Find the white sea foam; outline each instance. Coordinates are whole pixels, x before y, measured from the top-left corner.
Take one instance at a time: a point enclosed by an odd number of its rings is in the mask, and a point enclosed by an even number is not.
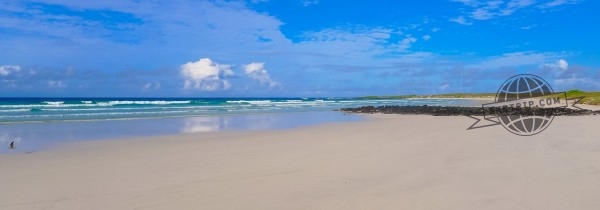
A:
[[[27,112],[31,110],[29,109],[3,109],[5,110],[0,110],[0,112]]]
[[[97,102],[97,104],[102,105],[108,106],[117,105],[161,105],[180,104],[189,104],[192,102],[188,100],[186,101],[115,101],[101,102]]]
[[[295,106],[302,105],[304,106],[317,105],[325,103],[336,103],[336,101],[332,101],[318,100],[310,101],[291,99],[289,100],[242,100],[230,101],[226,101],[227,103],[238,104],[248,104],[260,106],[286,106],[290,105]]]
[[[82,101],[82,104],[67,104],[63,101],[45,101],[40,104],[29,104],[7,105],[0,105],[0,109],[5,108],[5,109],[18,108],[40,108],[51,107],[55,108],[80,107],[102,107],[118,105],[164,105],[185,104],[189,104],[192,102],[188,100],[184,101],[114,101],[98,102],[94,104],[92,101]]]
[[[273,102],[270,100],[237,100],[235,101],[225,101],[228,103],[239,103],[256,104],[269,104]]]
[[[59,106],[64,104],[64,101],[44,101],[43,103],[53,106]]]
[[[150,115],[155,116],[155,115],[162,116],[167,116],[172,114],[183,113],[199,113],[206,112],[209,110],[179,110],[175,111],[162,111],[158,112],[154,111],[146,112],[141,112],[137,111],[133,112],[108,112],[86,113],[81,113],[59,114],[30,114],[24,115],[4,116],[0,116],[0,119],[7,118],[51,118],[64,119],[73,117],[88,116],[111,116],[118,115],[122,116],[127,115],[139,115],[141,116],[146,115],[146,116]]]

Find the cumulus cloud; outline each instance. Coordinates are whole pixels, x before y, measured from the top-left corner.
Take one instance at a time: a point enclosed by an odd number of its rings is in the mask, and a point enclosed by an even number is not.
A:
[[[425,35],[421,38],[425,41],[427,41],[432,37],[429,35]]]
[[[203,58],[195,62],[189,62],[180,66],[180,73],[183,77],[185,81],[184,84],[184,89],[188,89],[205,91],[226,90],[230,88],[231,84],[225,78],[234,74],[231,69],[231,65],[221,64],[214,62],[208,58]]]
[[[17,65],[3,65],[5,66],[0,66],[0,76],[6,76],[10,74],[15,72],[19,72],[21,69],[21,67]]]
[[[264,84],[268,84],[270,88],[274,88],[280,86],[280,83],[275,80],[271,78],[267,71],[264,67],[264,63],[249,63],[251,64],[244,65],[244,71],[247,76],[251,78],[259,81],[261,85]]]
[[[557,63],[558,67],[563,70],[567,70],[568,68],[568,64],[566,60],[562,59],[560,59]]]
[[[545,64],[544,66],[552,69],[556,69],[564,71],[567,70],[569,65],[567,61],[563,59],[559,59],[559,60],[553,63]]]

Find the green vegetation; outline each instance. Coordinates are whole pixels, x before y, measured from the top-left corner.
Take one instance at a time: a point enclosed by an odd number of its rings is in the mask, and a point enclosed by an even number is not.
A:
[[[386,96],[368,96],[360,97],[360,99],[374,100],[381,99],[396,99],[417,98],[494,98],[496,94],[490,93],[455,93],[453,94],[448,94],[426,95],[408,95]]]
[[[585,96],[580,102],[580,104],[596,105],[600,105],[600,92],[586,92],[579,90],[570,90],[566,92],[567,96],[567,98],[575,98]]]

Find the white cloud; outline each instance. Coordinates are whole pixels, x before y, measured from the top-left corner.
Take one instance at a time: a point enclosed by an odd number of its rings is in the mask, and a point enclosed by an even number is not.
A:
[[[331,63],[333,57],[341,58],[338,60],[345,63],[349,58],[355,59],[367,59],[374,55],[383,54],[390,51],[395,52],[399,51],[397,47],[398,43],[392,43],[391,36],[402,34],[399,31],[380,27],[372,28],[357,26],[357,27],[346,29],[335,28],[316,31],[309,31],[305,32],[301,35],[302,41],[295,43],[292,49],[301,52],[320,56],[310,58],[312,64],[320,62]],[[329,49],[325,51],[321,49]]]
[[[302,3],[304,7],[306,7],[312,5],[318,4],[320,0],[303,0]]]
[[[545,4],[544,5],[544,6],[551,7],[558,6],[563,4],[567,2],[566,0],[556,0],[549,2]]]
[[[507,3],[507,8],[521,8],[529,6],[534,4],[536,2],[533,0],[511,0],[511,1]]]
[[[557,63],[559,68],[563,70],[567,70],[568,68],[568,64],[566,60],[562,59],[560,59]]]
[[[162,85],[158,82],[152,83],[153,82],[149,82],[145,84],[142,88],[142,90],[159,90],[161,86]]]
[[[302,36],[307,41],[335,41],[358,42],[379,42],[384,41],[390,38],[393,33],[397,33],[390,29],[382,28],[355,28],[350,30],[330,29],[326,29],[319,31],[314,32],[314,31],[305,32]]]
[[[467,21],[463,16],[458,16],[460,17],[454,18],[449,19],[449,21],[458,23],[464,25],[472,25],[472,23],[468,22]]]
[[[116,12],[115,18],[124,17],[118,21],[124,30],[112,30],[112,20],[110,16],[105,20],[90,20],[75,13],[55,14],[44,10],[44,5],[39,5],[35,8],[19,3],[13,3],[23,10],[23,15],[35,18],[19,18],[15,16],[11,21],[0,21],[0,25],[4,25],[16,31],[32,31],[34,41],[22,40],[11,42],[0,40],[0,45],[20,43],[28,43],[32,46],[50,46],[43,49],[37,49],[25,52],[32,57],[37,57],[35,66],[65,66],[72,65],[81,69],[101,67],[108,69],[117,69],[143,62],[145,67],[157,69],[172,64],[172,60],[182,60],[176,64],[199,61],[197,56],[207,57],[219,62],[223,55],[230,64],[246,64],[252,61],[267,61],[269,73],[276,75],[279,82],[284,82],[287,89],[292,83],[281,81],[291,76],[296,67],[304,71],[321,71],[324,64],[376,65],[384,65],[382,60],[389,59],[383,55],[390,53],[403,57],[412,43],[421,38],[425,34],[415,34],[414,38],[405,38],[400,31],[423,30],[420,25],[412,24],[408,27],[390,26],[345,25],[337,27],[315,29],[289,39],[280,30],[284,23],[275,16],[253,10],[249,3],[260,3],[266,0],[232,1],[183,1],[176,4],[157,1],[105,1],[83,2],[64,0],[41,0],[52,5],[62,6],[66,10],[98,12]],[[181,69],[181,74],[170,74],[175,77],[182,76],[183,80],[173,79],[180,83],[172,85],[164,79],[161,90],[177,85],[192,90],[211,90],[226,89],[233,83],[236,88],[241,86],[238,81],[221,75],[213,77],[195,77],[189,71],[186,75]],[[150,78],[139,78],[132,87],[140,92],[149,81],[157,81]],[[142,58],[122,56],[128,54],[135,54],[156,58],[148,61]],[[320,1],[306,0],[305,4],[319,7]],[[73,88],[79,86],[70,80],[63,81]],[[317,82],[325,79],[313,77],[305,79]],[[13,60],[20,64],[19,60],[11,57],[2,57],[7,61]],[[19,45],[5,48],[11,50],[20,50]],[[57,54],[70,59],[56,59]],[[65,40],[57,46],[55,39]],[[66,18],[54,21],[46,21],[54,18]],[[233,63],[253,57],[243,63]],[[295,1],[301,7],[303,0]],[[156,84],[150,84],[148,88],[153,89]],[[57,37],[52,39],[47,39],[42,37]],[[238,80],[244,83],[251,80]],[[34,13],[41,11],[41,16]],[[238,72],[243,68],[233,70]],[[102,59],[96,59],[101,55]],[[281,56],[270,56],[276,54]]]
[[[94,68],[102,66],[108,69],[143,63],[152,68],[164,67],[161,65],[183,57],[186,62],[195,58],[189,55],[201,55],[212,58],[228,53],[232,48],[246,50],[243,54],[256,49],[265,49],[273,46],[282,48],[290,45],[291,41],[279,30],[283,23],[275,17],[250,9],[245,1],[202,1],[186,0],[175,3],[160,1],[103,1],[85,2],[65,0],[41,0],[34,4],[20,1],[2,2],[0,8],[5,9],[5,3],[16,10],[0,18],[0,28],[6,28],[11,39],[0,39],[2,50],[20,52],[0,56],[0,64],[7,62],[16,62],[22,64],[36,58],[34,66],[62,66],[73,65],[79,68]],[[144,55],[156,58],[147,62],[139,57],[125,56],[130,54]],[[85,11],[91,14],[105,14],[106,17],[98,18],[87,16],[80,11]],[[28,43],[28,46],[48,46],[43,48],[25,47],[18,43]],[[62,11],[53,11],[52,7],[60,7]],[[104,59],[97,59],[100,55]]]
[[[512,0],[506,3],[502,1],[489,1],[486,5],[479,7],[475,7],[473,13],[472,11],[470,17],[476,20],[485,20],[493,18],[499,16],[505,16],[513,14],[517,10],[527,7],[535,3],[533,0]]]
[[[479,69],[494,69],[504,67],[537,66],[539,67],[540,64],[548,63],[556,59],[562,55],[554,53],[526,52],[515,52],[513,53],[508,53],[498,56],[491,57],[484,60],[483,61],[473,65],[468,66]]]
[[[449,84],[445,84],[440,87],[441,90],[446,90],[449,86]]]
[[[539,25],[533,24],[535,25],[531,25],[523,26],[520,28],[523,30],[528,30],[536,27]]]
[[[0,76],[6,76],[10,74],[15,72],[19,72],[21,69],[21,67],[17,65],[3,65],[5,66],[0,66]]]
[[[583,87],[593,88],[595,89],[600,87],[600,82],[597,80],[587,77],[580,77],[572,73],[571,77],[567,78],[555,79],[554,82],[557,86],[562,87],[564,88],[562,89],[572,89],[578,86]]]
[[[462,16],[450,19],[450,21],[466,25],[469,25],[467,18],[474,20],[486,20],[496,18],[502,16],[506,16],[511,15],[520,10],[531,8],[543,9],[558,6],[565,4],[574,4],[579,2],[582,0],[555,0],[544,3],[540,3],[535,0],[501,0],[487,1],[465,0],[451,0],[451,2],[459,2],[465,5],[468,8],[461,9],[467,17],[466,19]]]
[[[256,4],[264,2],[268,2],[270,0],[251,0],[250,2],[254,4]]]
[[[271,78],[267,71],[264,67],[264,63],[249,63],[251,64],[244,65],[244,71],[248,77],[257,80],[262,84],[268,84],[270,89],[281,86],[281,84]]]
[[[479,20],[484,20],[489,19],[493,17],[493,14],[489,13],[491,12],[487,10],[482,8],[479,8],[477,9],[471,13],[471,17],[474,19]]]
[[[419,63],[428,62],[436,58],[437,55],[430,52],[413,52],[415,53],[403,54],[402,56],[394,58],[389,60],[391,62],[401,63],[405,64],[412,63]]]
[[[505,8],[501,9],[494,14],[494,16],[507,16],[512,14],[518,10],[528,7],[534,4],[536,2],[533,0],[510,0],[512,1],[508,2]]]
[[[64,81],[60,81],[50,80],[48,82],[48,87],[51,88],[63,88],[67,86],[62,82]]]
[[[500,6],[500,5],[504,4],[504,1],[500,0],[496,0],[494,1],[490,1],[486,2],[486,7],[492,9],[499,8]]]
[[[558,6],[566,4],[575,4],[581,1],[582,0],[555,0],[548,2],[540,6],[543,8],[555,7]]]
[[[451,0],[451,2],[460,2],[466,5],[471,6],[475,6],[479,5],[479,2],[476,0]]]
[[[432,37],[429,35],[425,35],[421,38],[425,41],[427,41]]]
[[[559,60],[553,63],[545,64],[544,66],[552,69],[556,69],[564,71],[567,70],[569,65],[567,61],[563,59],[559,59]]]
[[[180,66],[180,72],[184,79],[184,89],[189,89],[205,91],[226,90],[231,87],[230,83],[224,79],[228,76],[234,75],[230,65],[225,65],[216,63],[212,61],[208,58],[203,58],[195,62],[189,62]]]
[[[416,38],[409,36],[400,41],[398,48],[400,51],[404,51],[410,48],[413,42],[414,44],[417,40]]]

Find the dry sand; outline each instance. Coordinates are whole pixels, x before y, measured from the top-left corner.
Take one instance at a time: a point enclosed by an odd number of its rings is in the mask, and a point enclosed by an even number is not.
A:
[[[0,155],[0,209],[283,209],[533,209],[600,209],[600,117],[557,117],[547,130],[536,136],[522,137],[511,134],[501,126],[465,131],[474,122],[468,117],[447,117],[388,115],[372,115],[368,121],[320,125],[288,130],[199,133],[185,135],[76,143],[65,147],[27,154]]]

